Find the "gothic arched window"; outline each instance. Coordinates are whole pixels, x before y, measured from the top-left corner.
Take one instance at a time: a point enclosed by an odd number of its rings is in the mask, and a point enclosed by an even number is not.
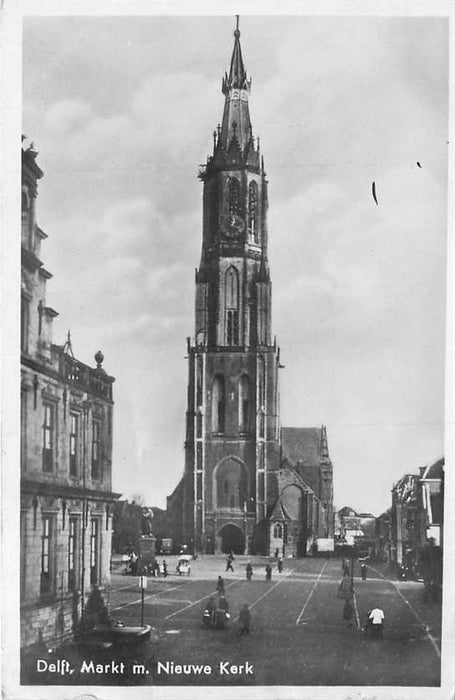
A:
[[[215,433],[224,433],[225,425],[225,402],[224,381],[221,376],[216,376],[213,383],[212,396],[212,431]]]
[[[228,206],[230,215],[236,214],[236,215],[240,213],[240,184],[238,179],[234,177],[230,179],[229,183]]]
[[[276,523],[274,526],[273,534],[274,538],[278,539],[282,539],[283,535],[283,529],[281,524],[280,523]]]
[[[250,235],[252,235],[255,243],[259,242],[258,241],[257,212],[258,198],[258,189],[256,181],[252,181],[249,185],[248,210],[248,228]]]
[[[239,426],[239,431],[244,433],[249,431],[250,424],[251,399],[250,397],[250,384],[248,376],[244,375],[240,378],[238,392]]]
[[[238,273],[235,267],[231,266],[226,272],[225,279],[225,286],[226,334],[226,345],[238,345],[239,341],[239,313],[238,309],[239,305],[239,286]]]
[[[238,509],[242,509],[248,496],[247,487],[247,473],[243,464],[236,460],[229,458],[221,463],[216,470],[216,480],[214,485],[216,497],[216,506],[219,508]]]

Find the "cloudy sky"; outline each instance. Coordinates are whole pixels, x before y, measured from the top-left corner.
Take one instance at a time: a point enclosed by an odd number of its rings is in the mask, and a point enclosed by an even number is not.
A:
[[[392,483],[443,453],[443,433],[448,95],[448,21],[438,18],[298,17],[247,16],[241,19],[241,43],[247,70],[253,79],[250,106],[255,135],[259,135],[270,185],[269,228],[274,330],[282,351],[281,417],[283,426],[327,425],[330,452],[334,466],[336,507],[347,505],[377,515],[389,506]],[[47,303],[58,310],[54,342],[63,342],[70,327],[76,356],[90,365],[98,348],[105,353],[105,369],[115,377],[114,489],[127,496],[141,492],[148,504],[162,506],[182,474],[187,367],[185,337],[193,334],[194,269],[200,260],[202,187],[196,176],[211,147],[211,134],[222,115],[221,76],[229,65],[233,42],[234,17],[169,17],[27,18],[24,23],[23,130],[35,143],[45,175],[39,186],[38,222],[49,236],[43,247],[42,260],[55,277],[49,282]],[[371,195],[375,181],[378,206]]]

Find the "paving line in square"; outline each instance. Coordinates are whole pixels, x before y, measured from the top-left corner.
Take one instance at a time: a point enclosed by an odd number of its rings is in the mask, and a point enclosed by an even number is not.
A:
[[[296,626],[298,625],[310,600],[319,581],[324,571],[328,564],[328,561],[326,561],[315,581],[313,586],[309,594],[299,615],[296,621]]]
[[[169,589],[162,591],[158,593],[150,594],[144,597],[144,602],[150,600],[170,591],[171,590],[179,589],[181,586],[176,586]],[[122,609],[142,602],[142,597],[137,599],[120,605],[115,607],[111,608],[112,611]]]
[[[170,619],[173,617],[198,604],[209,597],[211,594],[207,595],[207,594],[190,604],[170,614],[164,618],[165,620]],[[225,586],[226,589],[233,585],[242,579],[239,578],[235,580],[230,582],[227,586]]]
[[[281,583],[285,581],[289,577],[304,563],[302,561],[301,563],[284,575],[263,594],[255,601],[251,604],[249,606],[250,609],[254,607],[258,603],[265,597],[277,586]],[[238,621],[239,615],[232,621],[234,622]]]

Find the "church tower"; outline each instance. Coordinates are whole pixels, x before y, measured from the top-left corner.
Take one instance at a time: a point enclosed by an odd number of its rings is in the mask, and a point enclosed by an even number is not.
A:
[[[213,152],[199,174],[203,187],[203,215],[201,260],[195,276],[195,321],[194,344],[188,339],[189,375],[183,489],[183,540],[194,543],[195,549],[210,552],[230,551],[246,553],[263,551],[266,545],[266,520],[269,507],[276,501],[280,435],[278,382],[279,352],[271,330],[271,286],[267,247],[267,180],[258,140],[254,136],[249,109],[250,83],[243,62],[238,21],[230,67],[222,81],[222,92],[225,100],[222,121],[213,134]]]

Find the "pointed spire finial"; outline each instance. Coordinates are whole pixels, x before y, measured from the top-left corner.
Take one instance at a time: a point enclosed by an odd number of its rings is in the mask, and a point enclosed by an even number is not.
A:
[[[222,90],[223,94],[228,94],[231,88],[245,89],[249,89],[250,80],[248,81],[243,61],[239,38],[240,38],[239,21],[239,16],[237,16],[237,27],[234,32],[235,39],[229,74],[226,74],[222,84]]]

